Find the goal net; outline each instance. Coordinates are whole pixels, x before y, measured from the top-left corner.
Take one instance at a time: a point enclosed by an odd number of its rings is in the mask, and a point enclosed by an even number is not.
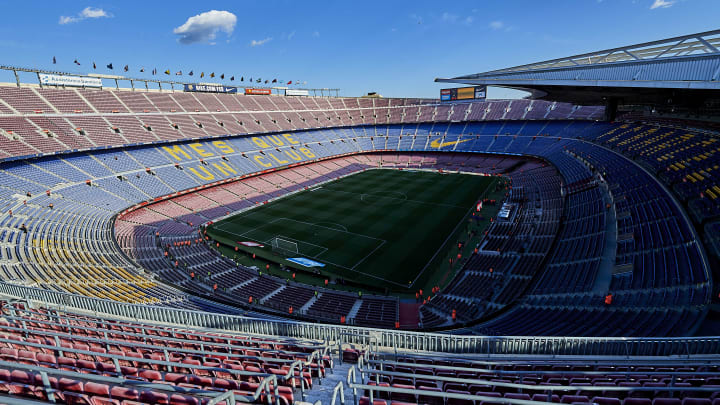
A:
[[[296,242],[278,237],[272,238],[271,245],[273,250],[287,253],[298,254],[298,246]]]

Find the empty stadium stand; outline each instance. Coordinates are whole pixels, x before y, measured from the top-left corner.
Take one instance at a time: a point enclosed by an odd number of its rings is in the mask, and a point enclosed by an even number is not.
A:
[[[376,296],[359,297],[334,291],[314,291],[239,266],[213,252],[196,232],[202,224],[302,188],[373,167],[395,168],[410,167],[477,172],[504,176],[511,184],[506,201],[519,207],[511,221],[496,221],[455,280],[420,309],[422,327],[466,327],[493,334],[594,335],[686,335],[702,319],[710,299],[712,278],[700,238],[674,197],[656,180],[698,184],[693,188],[673,187],[700,225],[713,218],[712,211],[694,209],[714,202],[712,167],[688,172],[692,153],[712,164],[714,141],[703,134],[691,134],[685,142],[695,148],[658,167],[649,163],[668,157],[651,155],[650,148],[637,155],[631,143],[646,145],[645,135],[661,143],[672,131],[596,121],[603,109],[527,100],[437,104],[424,100],[401,99],[293,98],[196,93],[22,88],[0,87],[2,141],[5,160],[0,166],[2,209],[2,279],[10,283],[147,305],[238,312],[253,298],[256,305],[282,315],[293,305],[297,314],[317,320],[393,328],[398,316],[398,299]],[[564,316],[577,320],[566,325],[548,322]],[[608,292],[616,298],[613,305],[602,304]],[[614,328],[606,333],[597,327],[604,322]],[[643,319],[647,324],[631,322],[627,319]],[[192,281],[190,272],[204,276]]]

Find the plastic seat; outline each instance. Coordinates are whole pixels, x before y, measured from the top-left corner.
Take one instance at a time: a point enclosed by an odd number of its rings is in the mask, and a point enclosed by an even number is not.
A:
[[[593,397],[593,402],[599,405],[621,405],[621,403],[620,399],[616,398],[606,397]]]
[[[708,398],[699,398],[692,397],[688,398],[683,398],[682,403],[682,405],[711,405],[712,401]]]
[[[113,399],[117,399],[123,401],[138,401],[140,392],[135,389],[117,386],[111,388],[110,394]]]
[[[558,395],[554,394],[550,395],[546,394],[535,394],[531,397],[533,401],[554,402],[560,402],[560,399]]]
[[[10,377],[9,392],[14,395],[30,397],[36,397],[36,388],[34,384],[35,378],[33,373],[22,370],[12,370]]]
[[[159,372],[160,371],[143,369],[138,371],[138,377],[142,378],[150,382],[162,381],[163,379],[161,373]]]
[[[164,381],[170,383],[174,384],[187,383],[187,376],[183,374],[171,373],[166,373],[165,376]]]
[[[564,395],[561,400],[562,403],[570,404],[579,403],[589,403],[590,401],[588,397],[587,396],[575,395]]]
[[[416,399],[414,394],[406,393],[395,392],[391,392],[390,397],[391,401],[410,402],[414,403]],[[393,384],[390,386],[394,388],[405,389],[415,389],[415,385],[401,384]]]
[[[443,397],[437,396],[433,396],[418,394],[418,403],[426,404],[431,405],[443,405],[444,401]],[[424,390],[422,391],[442,392],[441,388],[435,387],[418,387],[418,388]]]
[[[91,373],[95,373],[96,371],[96,366],[95,362],[89,361],[83,359],[79,359],[76,361],[76,365],[80,372]]]
[[[447,400],[447,404],[450,405],[473,405],[473,400],[462,399],[452,398],[448,398]],[[449,393],[460,394],[471,395],[470,392],[466,391],[456,390],[447,390],[445,391]]]
[[[58,357],[57,360],[57,364],[60,369],[70,371],[77,371],[76,360],[72,358],[66,357]]]
[[[9,388],[8,384],[10,383],[11,377],[11,371],[6,369],[0,369],[0,392],[8,392]]]
[[[238,383],[234,380],[229,380],[220,378],[216,378],[214,382],[214,386],[215,388],[219,388],[225,390],[234,390],[238,389]]]
[[[84,387],[84,392],[89,395],[105,397],[110,397],[110,388],[108,385],[94,382],[87,382]]]
[[[624,399],[623,405],[651,405],[652,403],[651,399],[647,398],[631,397]]]
[[[656,398],[652,400],[652,405],[681,405],[682,401],[678,398]]]
[[[530,401],[531,399],[530,395],[529,394],[521,393],[507,393],[503,395],[505,398],[522,400],[526,400]]]
[[[172,405],[200,405],[200,401],[196,398],[190,396],[178,394],[174,394],[170,397],[169,404]]]
[[[154,404],[165,405],[169,404],[169,396],[165,393],[148,390],[140,391],[139,400],[140,402],[150,404]]]
[[[53,355],[45,353],[38,353],[36,357],[36,359],[40,365],[42,365],[48,367],[57,367],[57,358]]]
[[[370,405],[370,401],[369,397],[361,397],[359,400],[359,405]],[[375,398],[373,401],[372,405],[387,405],[386,401],[384,400]]]
[[[374,395],[373,396],[374,398],[383,399],[389,399],[389,392],[385,391],[376,391]],[[367,384],[371,386],[386,387],[390,387],[390,384],[386,383],[382,383],[376,384],[375,382],[371,382]]]
[[[121,405],[121,403],[119,400],[110,398],[103,397],[99,397],[95,396],[97,397],[91,397],[90,400],[92,405]]]
[[[95,405],[91,401],[90,397],[85,394],[72,392],[62,392],[62,397],[65,403],[69,405]]]

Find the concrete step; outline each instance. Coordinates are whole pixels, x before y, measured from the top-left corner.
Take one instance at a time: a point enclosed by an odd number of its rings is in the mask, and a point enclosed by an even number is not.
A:
[[[352,391],[348,389],[346,382],[348,371],[354,364],[348,363],[340,364],[337,358],[334,358],[334,366],[332,370],[328,369],[326,376],[320,383],[316,383],[311,390],[306,391],[306,395],[305,402],[312,404],[319,400],[323,405],[328,405],[332,403],[333,391],[338,383],[343,383],[344,402],[342,402],[339,393],[335,403],[338,404],[342,403],[349,404],[353,403]]]
[[[363,302],[363,300],[362,299],[358,299],[353,306],[349,312],[347,316],[348,320],[354,319],[354,318],[357,314]]]

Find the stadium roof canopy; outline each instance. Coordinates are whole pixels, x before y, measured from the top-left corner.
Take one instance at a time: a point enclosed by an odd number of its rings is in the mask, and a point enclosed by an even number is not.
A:
[[[529,91],[532,97],[583,104],[606,104],[610,98],[621,104],[670,105],[692,105],[720,98],[720,30],[711,31],[561,58],[503,69],[451,78],[437,78],[436,82],[456,83],[505,87]]]

